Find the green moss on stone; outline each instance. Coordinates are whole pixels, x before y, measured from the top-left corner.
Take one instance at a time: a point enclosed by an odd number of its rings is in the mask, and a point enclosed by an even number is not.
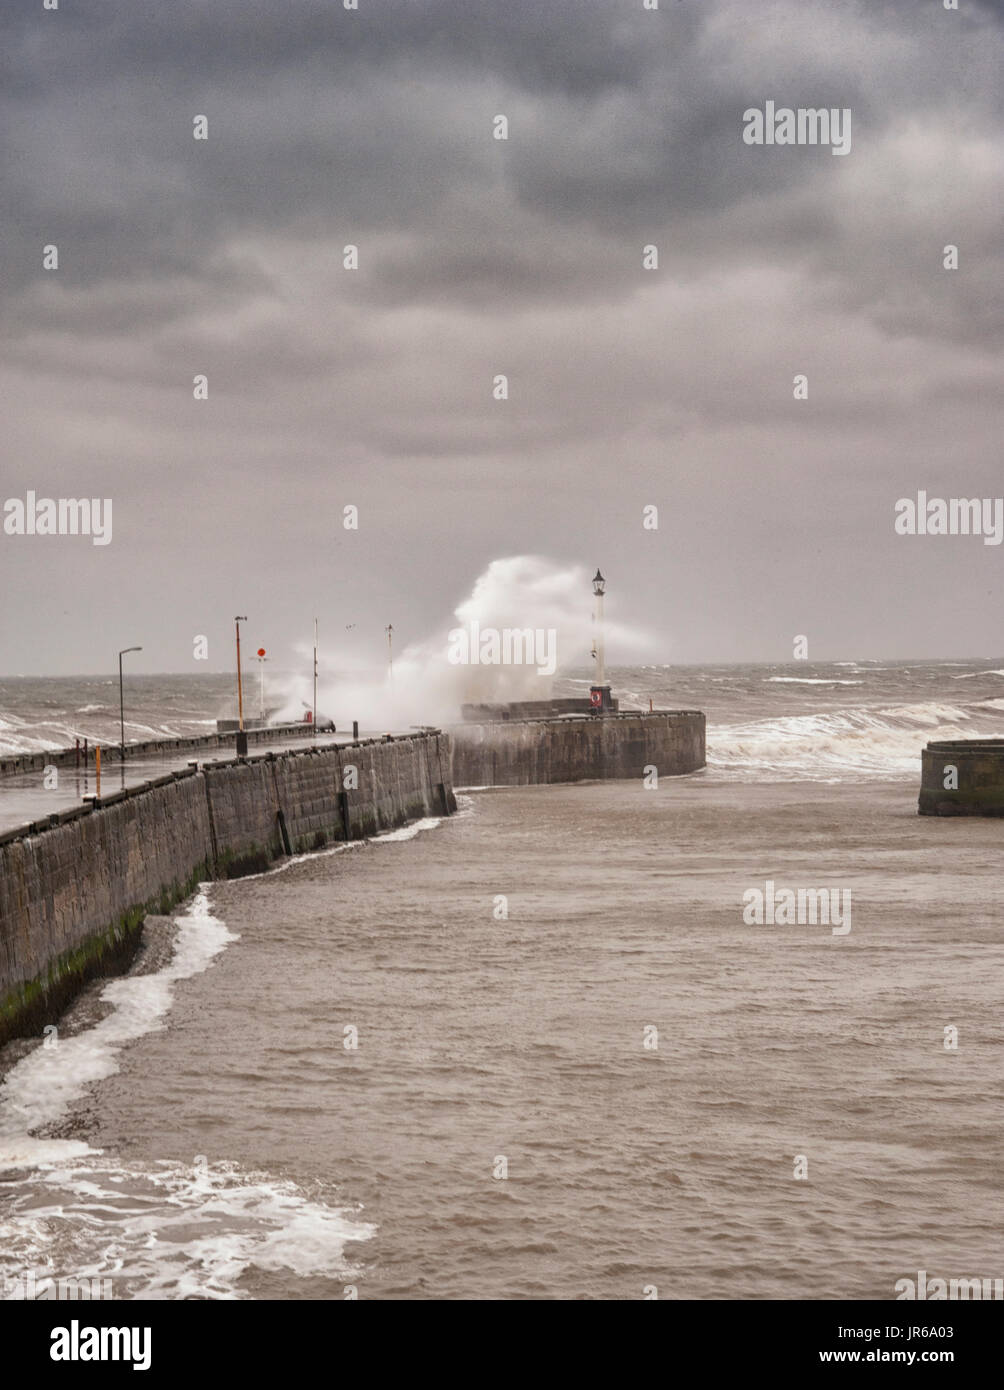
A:
[[[119,973],[128,967],[137,947],[143,920],[152,912],[167,913],[172,907],[192,894],[199,883],[212,875],[208,862],[202,862],[187,879],[174,881],[146,903],[133,906],[104,930],[94,933],[83,942],[50,962],[44,975],[18,985],[0,1000],[0,1045],[16,1036],[26,1036],[37,1031],[61,1013],[89,980],[99,975]]]

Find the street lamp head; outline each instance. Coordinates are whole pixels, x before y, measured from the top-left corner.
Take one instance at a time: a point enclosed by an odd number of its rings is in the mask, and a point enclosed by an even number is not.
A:
[[[234,620],[237,622],[244,621],[248,621],[247,617],[242,615],[237,615]]]
[[[131,652],[136,652],[144,650],[141,646],[133,646],[122,650],[119,654],[120,656]]]
[[[592,582],[594,595],[598,596],[603,596],[605,592],[605,579],[598,568]]]

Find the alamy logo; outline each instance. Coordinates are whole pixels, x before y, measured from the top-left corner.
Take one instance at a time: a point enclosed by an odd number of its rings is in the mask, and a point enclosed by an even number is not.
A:
[[[752,888],[744,892],[743,922],[747,925],[832,925],[832,935],[845,935],[851,931],[851,889],[776,888],[773,880],[766,880],[764,889]]]
[[[932,1301],[955,1300],[967,1301],[1004,1300],[1004,1279],[1000,1278],[933,1278],[929,1280],[926,1271],[920,1270],[915,1281],[908,1277],[899,1279],[894,1286],[898,1296],[896,1301]]]
[[[537,665],[539,675],[553,675],[556,670],[556,629],[499,629],[492,627],[481,628],[477,621],[472,621],[467,628],[455,628],[448,633],[448,661],[455,665]]]
[[[33,1270],[28,1270],[15,1278],[3,1277],[3,1300],[20,1301],[55,1300],[65,1301],[110,1299],[114,1298],[112,1279],[96,1277],[52,1277],[44,1274],[40,1276]]]
[[[851,108],[776,108],[773,100],[767,100],[764,109],[748,108],[743,114],[743,141],[749,145],[831,145],[832,155],[847,155],[851,148]]]
[[[132,1361],[134,1370],[146,1370],[150,1368],[152,1356],[152,1333],[149,1327],[80,1326],[79,1320],[72,1320],[68,1327],[55,1327],[51,1333],[50,1358],[55,1361]]]
[[[25,500],[13,498],[5,500],[3,529],[6,535],[37,535],[42,536],[91,535],[93,545],[108,545],[112,540],[112,498],[95,499],[37,498],[35,491],[28,490]]]
[[[895,503],[896,517],[894,528],[898,535],[982,535],[984,545],[1000,545],[1004,536],[1004,498],[967,499],[963,498],[928,498],[926,491],[919,490],[915,501],[911,498],[901,498]]]

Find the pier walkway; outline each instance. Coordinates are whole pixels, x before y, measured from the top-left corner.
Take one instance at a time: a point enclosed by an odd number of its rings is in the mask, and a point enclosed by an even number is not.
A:
[[[86,796],[93,796],[97,791],[92,745],[88,767],[73,765],[73,750],[53,750],[50,762],[44,754],[35,760],[42,764],[27,771],[0,776],[0,835],[80,805]],[[229,741],[207,747],[177,746],[179,740],[165,740],[163,744],[146,743],[134,754],[127,743],[125,764],[120,760],[118,744],[102,749],[101,793],[104,797],[184,768],[193,762],[232,761],[235,755],[232,735]],[[340,745],[353,742],[351,732],[292,735],[285,731],[281,737],[270,740],[262,730],[249,746],[249,756]],[[360,731],[359,739],[378,738],[389,732],[399,735],[410,731]],[[47,788],[45,766],[50,768],[48,779],[56,784]]]

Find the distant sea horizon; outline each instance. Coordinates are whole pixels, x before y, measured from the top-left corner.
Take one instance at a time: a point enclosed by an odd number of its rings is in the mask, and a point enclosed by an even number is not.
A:
[[[608,668],[608,679],[623,708],[679,708],[703,710],[708,717],[708,770],[737,777],[827,780],[858,777],[903,780],[919,776],[920,750],[928,740],[1004,736],[1004,656],[960,659],[860,660],[682,664],[668,662]],[[119,743],[118,676],[0,678],[0,754],[31,753],[72,746],[75,739]],[[127,676],[125,688],[125,741],[190,737],[215,731],[217,719],[233,717],[236,707],[234,672]],[[356,719],[365,728],[372,712],[366,703],[374,687],[357,685],[355,671],[343,677],[321,674],[317,709],[344,730]],[[427,697],[421,682],[402,682],[393,690],[396,721],[386,719],[386,702],[379,717],[386,727],[407,728],[421,723],[440,724],[460,719],[461,694],[448,709]],[[264,705],[275,722],[302,719],[313,698],[307,673],[268,671]],[[555,676],[546,693],[558,697],[585,694],[595,675],[583,667]],[[244,676],[245,711],[252,717],[260,710],[259,672],[253,666]]]

